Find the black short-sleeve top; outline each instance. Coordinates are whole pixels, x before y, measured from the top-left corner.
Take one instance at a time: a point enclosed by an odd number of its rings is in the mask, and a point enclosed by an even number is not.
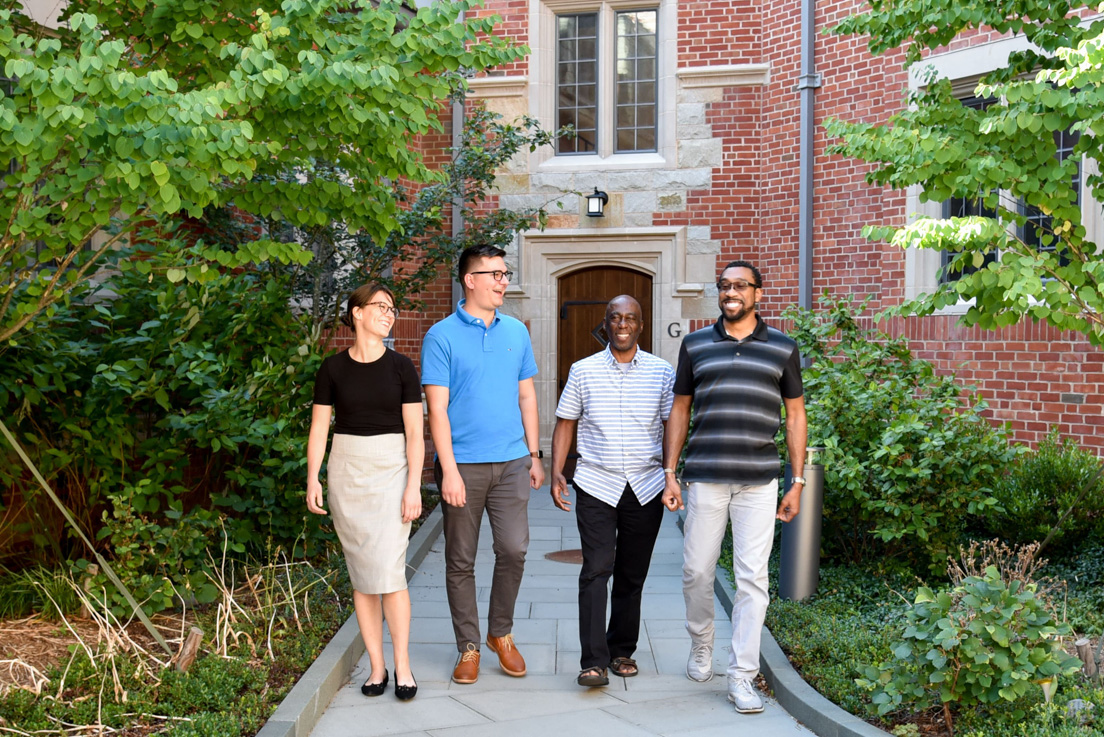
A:
[[[333,406],[336,417],[334,433],[362,436],[369,436],[404,432],[401,405],[421,402],[421,388],[419,376],[411,359],[388,348],[380,358],[368,363],[361,363],[353,359],[346,350],[325,359],[316,377],[313,404]]]

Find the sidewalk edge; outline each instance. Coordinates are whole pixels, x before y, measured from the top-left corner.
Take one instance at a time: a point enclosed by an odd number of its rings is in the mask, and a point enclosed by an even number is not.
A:
[[[255,737],[308,737],[336,693],[345,683],[349,674],[365,651],[355,616],[351,615],[287,695]],[[407,579],[412,577],[438,537],[443,526],[442,510],[439,504],[410,540],[407,553]]]
[[[820,737],[884,737],[888,733],[866,722],[833,703],[805,682],[793,667],[768,629],[764,625],[760,649],[761,671],[773,690],[775,699],[793,718]],[[735,591],[724,568],[718,566],[715,575],[715,592],[726,612],[731,617]],[[679,528],[683,528],[684,512],[678,516]]]

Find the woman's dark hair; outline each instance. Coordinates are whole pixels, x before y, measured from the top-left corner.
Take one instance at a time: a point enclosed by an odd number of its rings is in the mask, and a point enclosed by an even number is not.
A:
[[[362,285],[354,290],[348,297],[346,311],[342,317],[341,322],[348,327],[355,330],[352,314],[353,309],[359,307],[363,307],[373,300],[377,294],[382,293],[390,297],[393,305],[395,303],[395,299],[394,295],[390,289],[384,285],[377,283]]]

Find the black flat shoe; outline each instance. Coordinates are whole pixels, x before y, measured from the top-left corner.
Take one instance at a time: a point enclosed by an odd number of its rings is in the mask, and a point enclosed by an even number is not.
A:
[[[417,682],[412,686],[404,686],[399,684],[396,678],[395,690],[395,696],[400,700],[406,701],[414,698],[418,690]]]
[[[362,693],[367,696],[378,696],[384,693],[389,680],[389,675],[386,669],[385,670],[383,680],[379,683],[371,683],[365,682],[361,687]]]

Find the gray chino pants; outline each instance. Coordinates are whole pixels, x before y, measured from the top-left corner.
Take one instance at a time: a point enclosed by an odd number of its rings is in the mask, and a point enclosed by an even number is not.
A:
[[[466,489],[466,504],[462,508],[443,503],[446,569],[446,588],[458,651],[464,652],[470,642],[478,649],[481,641],[474,570],[481,522],[485,510],[490,521],[495,559],[488,618],[488,635],[500,638],[512,632],[515,602],[521,583],[529,538],[527,509],[530,496],[529,471],[533,459],[525,457],[501,463],[457,464]],[[434,462],[434,477],[440,489],[443,473],[438,461]]]

